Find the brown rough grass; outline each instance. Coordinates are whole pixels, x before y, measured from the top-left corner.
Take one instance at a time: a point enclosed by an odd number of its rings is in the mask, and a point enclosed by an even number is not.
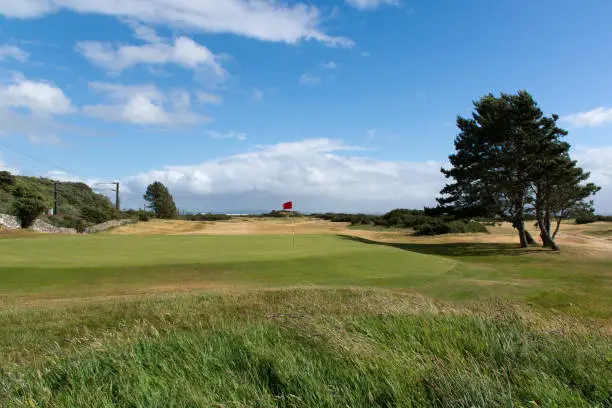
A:
[[[173,220],[154,220],[147,222],[123,226],[112,230],[108,234],[155,235],[278,235],[299,234],[344,234],[382,242],[432,244],[467,243],[517,243],[517,236],[515,230],[509,223],[488,227],[490,234],[451,234],[432,237],[412,237],[409,230],[378,231],[351,229],[348,223],[337,223],[311,218],[290,220],[282,219],[270,219],[239,217],[230,221],[212,222],[181,221]],[[584,225],[577,225],[570,222],[563,223],[557,238],[558,244],[573,253],[601,258],[612,258],[612,240],[589,234],[598,231],[608,231],[611,227],[611,223],[601,222]],[[526,227],[537,240],[539,236],[538,228],[530,222]]]

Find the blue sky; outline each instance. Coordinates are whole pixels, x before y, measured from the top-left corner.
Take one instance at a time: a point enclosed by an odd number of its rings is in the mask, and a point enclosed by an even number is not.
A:
[[[0,167],[18,172],[93,183],[116,180],[122,182],[126,206],[140,206],[145,185],[157,179],[166,183],[184,210],[240,211],[276,208],[281,201],[293,199],[300,210],[384,211],[393,207],[430,206],[444,181],[438,170],[452,151],[456,114],[469,115],[472,101],[489,92],[529,90],[547,113],[559,113],[574,148],[574,155],[604,189],[595,199],[600,211],[612,214],[612,55],[608,52],[612,37],[612,3],[605,0],[575,1],[447,1],[357,0],[315,1],[308,3],[259,0],[126,0],[118,3],[110,0],[0,0]]]

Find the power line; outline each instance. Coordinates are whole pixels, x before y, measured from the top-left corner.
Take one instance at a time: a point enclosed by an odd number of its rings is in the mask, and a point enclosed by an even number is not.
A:
[[[58,170],[62,171],[68,174],[73,174],[73,173],[65,169],[50,162],[36,157],[30,154],[23,152],[8,145],[2,142],[0,142],[0,146],[1,146],[13,152],[21,155],[30,159],[38,162],[44,164],[49,165],[54,168]]]

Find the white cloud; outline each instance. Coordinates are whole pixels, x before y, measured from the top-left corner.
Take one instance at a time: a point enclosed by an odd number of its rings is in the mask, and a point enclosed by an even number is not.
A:
[[[151,27],[140,24],[137,22],[129,22],[134,32],[133,35],[136,38],[149,43],[160,43],[165,41],[162,38],[158,36],[155,30]]]
[[[139,95],[147,97],[148,99],[161,100],[164,98],[163,94],[156,86],[151,84],[137,85],[128,85],[116,84],[101,82],[90,82],[89,85],[90,88],[107,94],[111,98],[117,100],[124,100]]]
[[[7,171],[13,174],[18,174],[20,173],[18,169],[14,168],[13,168],[7,164],[4,160],[2,156],[2,152],[0,150],[0,171]]]
[[[17,1],[13,0],[0,0],[0,14],[3,14],[8,17],[21,18],[34,18],[53,11],[53,3],[49,0],[21,0]]]
[[[317,75],[308,73],[303,73],[305,74],[302,74],[299,80],[300,85],[312,85],[310,86],[318,85],[321,81],[321,77]]]
[[[8,17],[23,18],[33,18],[64,9],[68,9],[81,13],[96,13],[131,19],[149,24],[164,24],[174,28],[183,28],[212,33],[229,33],[253,38],[263,41],[294,43],[306,40],[315,40],[331,46],[350,46],[354,43],[346,38],[327,35],[320,27],[323,19],[319,10],[314,6],[302,3],[290,4],[273,0],[151,0],[125,0],[121,1],[109,0],[0,0],[0,13]]]
[[[169,125],[194,124],[209,120],[209,118],[190,111],[191,103],[190,95],[185,91],[177,90],[166,94],[153,85],[122,85],[94,82],[89,84],[92,89],[106,93],[112,104],[86,105],[81,110],[87,115],[111,122],[124,122],[142,125]]]
[[[12,45],[2,44],[4,45],[0,45],[0,61],[4,61],[11,58],[21,62],[25,62],[29,57],[29,53],[16,46]]]
[[[322,64],[321,67],[327,69],[337,69],[338,67],[337,63],[336,63],[333,61],[329,61]]]
[[[61,89],[47,82],[32,81],[20,76],[15,76],[11,83],[0,85],[0,107],[19,108],[25,108],[34,114],[43,116],[48,115],[66,114],[74,111],[70,99],[65,95]]]
[[[572,153],[572,157],[577,160],[580,166],[591,172],[591,176],[589,180],[602,187],[601,191],[595,195],[595,203],[598,210],[603,213],[612,215],[612,146],[596,147],[586,147],[582,146],[575,149]]]
[[[365,58],[370,58],[372,57],[371,53],[367,52],[365,52],[365,51],[361,53],[361,56]]]
[[[55,134],[44,134],[31,134],[27,136],[28,141],[33,144],[47,145],[56,146],[63,146],[64,142]]]
[[[310,139],[299,142],[283,143],[271,146],[263,146],[252,152],[204,162],[200,164],[187,166],[172,166],[136,175],[125,180],[131,191],[138,195],[150,183],[156,180],[165,182],[181,206],[220,211],[269,209],[277,207],[281,200],[294,199],[299,210],[306,211],[324,210],[337,211],[385,211],[399,206],[417,208],[427,204],[432,206],[435,197],[444,182],[439,170],[442,164],[437,162],[409,162],[385,161],[368,158],[347,156],[343,152],[362,149],[346,145],[340,141],[327,139]]]
[[[224,78],[227,74],[220,64],[218,57],[207,48],[186,37],[177,37],[173,44],[161,43],[152,43],[141,45],[124,45],[116,47],[112,44],[93,41],[78,42],[77,48],[91,63],[113,72],[119,72],[139,64],[150,64],[154,65],[175,64],[188,69],[207,69],[219,78]]]
[[[259,89],[255,88],[252,90],[252,94],[253,100],[254,100],[258,102],[262,101],[264,97],[264,92]]]
[[[399,0],[345,0],[347,5],[356,8],[360,10],[372,10],[377,8],[383,5],[397,6],[401,5]]]
[[[84,182],[82,179],[74,175],[73,175],[61,170],[51,170],[51,171],[46,172],[45,177],[50,178],[50,179],[62,182]]]
[[[234,139],[239,141],[243,141],[247,139],[247,134],[242,132],[228,131],[230,132],[221,132],[213,130],[211,130],[206,132],[206,134],[215,139]]]
[[[220,95],[205,92],[199,91],[197,91],[196,94],[198,101],[203,104],[211,104],[218,105],[222,103],[223,99]]]
[[[612,124],[612,108],[604,107],[599,107],[589,111],[572,114],[562,117],[561,121],[565,122],[574,127],[597,127]]]

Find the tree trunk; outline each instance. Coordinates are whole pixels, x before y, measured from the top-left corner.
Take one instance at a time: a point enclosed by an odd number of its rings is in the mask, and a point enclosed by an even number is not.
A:
[[[526,230],[525,231],[525,236],[528,244],[531,245],[536,245],[537,243],[530,233]]]
[[[554,232],[551,237],[554,242],[554,240],[558,232],[559,231],[562,220],[563,220],[562,215],[557,219],[556,223],[556,227]]]
[[[513,223],[514,229],[515,227],[518,231],[520,243],[521,248],[525,248],[528,247],[528,243],[525,229],[523,220],[522,219],[520,220],[515,220]]]
[[[559,251],[559,248],[553,240],[550,235],[550,231],[546,229],[546,226],[542,221],[538,220],[538,225],[541,231],[541,237],[543,241],[545,247],[548,247],[555,251]]]

